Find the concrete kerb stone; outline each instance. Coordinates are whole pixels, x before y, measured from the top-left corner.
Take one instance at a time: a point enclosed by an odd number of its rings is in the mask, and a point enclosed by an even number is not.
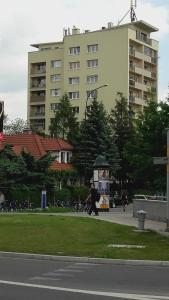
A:
[[[82,257],[64,256],[46,255],[36,254],[22,253],[8,252],[4,252],[0,251],[0,258],[7,257],[7,258],[24,259],[29,259],[54,261],[75,262],[83,262],[97,264],[95,263],[106,264],[118,265],[137,266],[154,266],[165,267],[169,267],[169,261],[162,261],[142,260],[134,260],[114,259],[93,258],[87,257]]]

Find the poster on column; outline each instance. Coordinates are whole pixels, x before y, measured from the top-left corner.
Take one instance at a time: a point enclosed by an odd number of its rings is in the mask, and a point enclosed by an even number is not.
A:
[[[98,201],[96,205],[98,209],[105,210],[109,210],[109,196],[107,195],[101,195],[99,202]]]

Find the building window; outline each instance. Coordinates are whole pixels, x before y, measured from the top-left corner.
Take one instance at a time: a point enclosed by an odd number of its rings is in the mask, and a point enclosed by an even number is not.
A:
[[[74,78],[69,78],[69,84],[79,84],[80,82],[80,78],[78,77],[72,77]]]
[[[61,75],[59,74],[53,74],[55,75],[51,75],[51,81],[54,82],[62,80],[61,79]]]
[[[51,96],[60,96],[61,94],[60,89],[51,89]]]
[[[89,75],[91,76],[87,76],[87,83],[96,83],[98,80],[98,75]]]
[[[87,60],[87,64],[88,68],[93,68],[98,66],[98,59],[94,59],[92,60]]]
[[[80,54],[80,46],[76,46],[78,47],[70,47],[69,50],[69,54],[74,55]]]
[[[71,152],[67,152],[66,154],[67,158],[67,163],[70,163],[71,161],[72,153]]]
[[[65,156],[66,153],[65,152],[61,152],[61,163],[65,163],[66,155]]]
[[[51,103],[50,106],[51,106],[51,110],[56,111],[60,109],[60,103]]]
[[[80,69],[80,62],[79,61],[77,62],[69,62],[69,69],[71,70]]]
[[[61,67],[61,60],[52,60],[51,62],[51,66],[52,68],[56,68]]]
[[[72,107],[72,111],[75,113],[79,113],[79,107]]]
[[[89,54],[90,53],[97,52],[98,50],[98,44],[92,44],[94,45],[89,45],[87,46]]]
[[[69,99],[78,99],[79,97],[79,91],[75,91],[77,92],[69,92]]]

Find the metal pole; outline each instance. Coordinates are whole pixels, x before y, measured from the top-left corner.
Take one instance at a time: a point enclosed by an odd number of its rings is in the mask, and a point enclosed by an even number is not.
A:
[[[168,163],[169,155],[169,129],[167,129],[167,215],[166,213],[167,220],[166,224],[167,226],[166,230],[169,231],[169,161]]]
[[[109,84],[105,84],[103,85],[102,85],[88,92],[90,93],[87,93],[87,96],[85,108],[85,122],[86,120],[87,112],[87,108],[88,100],[91,94],[96,91],[104,87],[107,87],[108,85]]]

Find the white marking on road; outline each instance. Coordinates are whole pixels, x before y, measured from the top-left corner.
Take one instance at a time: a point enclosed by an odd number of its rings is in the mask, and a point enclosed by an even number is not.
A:
[[[46,277],[37,276],[35,277],[30,278],[30,280],[46,280],[55,281],[59,281],[62,279],[58,278],[54,278]]]
[[[95,291],[89,290],[84,290],[68,288],[51,286],[45,285],[32,284],[23,282],[18,282],[10,281],[0,280],[0,284],[12,285],[17,286],[27,287],[43,289],[59,291],[68,292],[85,294],[101,296],[109,297],[113,297],[126,299],[135,300],[169,300],[169,297],[167,296],[162,296],[135,294],[118,293],[112,292]]]

